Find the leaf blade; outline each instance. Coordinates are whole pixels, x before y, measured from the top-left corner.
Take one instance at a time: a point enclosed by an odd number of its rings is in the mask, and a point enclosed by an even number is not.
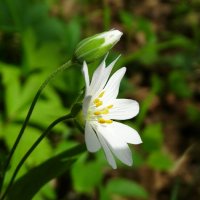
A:
[[[74,147],[63,152],[54,157],[49,159],[40,165],[32,169],[26,174],[17,180],[14,184],[10,190],[8,194],[7,200],[14,200],[18,199],[23,200],[32,199],[35,194],[39,191],[41,187],[52,179],[59,176],[68,170],[71,166],[76,160],[76,156],[85,151],[85,145],[79,145],[75,147]]]

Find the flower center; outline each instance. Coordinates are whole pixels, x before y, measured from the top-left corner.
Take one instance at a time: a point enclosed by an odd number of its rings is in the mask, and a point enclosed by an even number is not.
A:
[[[113,121],[109,119],[105,119],[104,120],[103,115],[105,115],[109,114],[110,110],[113,106],[112,104],[107,106],[100,109],[98,108],[101,106],[103,106],[102,96],[103,97],[105,93],[104,91],[102,92],[101,92],[99,96],[97,97],[99,98],[94,99],[93,104],[94,108],[93,108],[91,113],[90,111],[90,118],[96,121],[98,121],[98,123],[103,124],[111,124]]]

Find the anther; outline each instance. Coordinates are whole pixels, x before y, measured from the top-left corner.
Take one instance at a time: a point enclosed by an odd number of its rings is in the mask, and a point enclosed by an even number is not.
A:
[[[105,123],[111,124],[113,121],[109,119],[110,120],[105,120]]]
[[[100,115],[102,113],[100,111],[96,111],[95,110],[94,115]]]
[[[114,106],[112,104],[106,107],[108,108],[109,109],[110,109]]]
[[[106,123],[106,120],[102,118],[100,118],[99,117],[98,122],[102,124]]]
[[[99,118],[98,121],[99,123],[104,124],[104,123],[111,124],[113,121],[109,119],[110,120],[106,120],[102,118]]]
[[[97,101],[99,102],[95,103],[95,106],[98,107],[102,105],[104,103],[101,101]]]
[[[99,100],[98,98],[94,100],[93,103],[95,104],[99,102],[100,102],[100,98]]]
[[[99,98],[103,97],[103,96],[105,92],[103,92],[105,91],[101,92],[99,96],[98,95]]]
[[[101,112],[101,114],[108,114],[109,112],[109,110],[105,108],[105,110],[104,108]]]

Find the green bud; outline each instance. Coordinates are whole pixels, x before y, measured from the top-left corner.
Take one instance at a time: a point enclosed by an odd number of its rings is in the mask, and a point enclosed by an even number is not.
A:
[[[81,41],[77,46],[75,52],[75,58],[78,62],[82,63],[84,61],[88,62],[92,62],[100,58],[106,54],[120,39],[123,33],[117,30],[113,30],[105,32],[98,34],[97,34],[91,37],[89,37]]]

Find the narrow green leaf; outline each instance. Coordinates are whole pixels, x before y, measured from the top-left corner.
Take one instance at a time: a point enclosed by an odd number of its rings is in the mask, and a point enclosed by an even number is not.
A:
[[[39,130],[35,128],[31,127],[27,127],[26,131],[28,131],[23,136],[18,147],[15,151],[15,155],[13,157],[11,161],[11,164],[6,176],[5,183],[7,184],[11,177],[15,169],[15,168],[23,156],[25,152],[27,152],[30,147],[36,140],[41,134]],[[52,155],[52,148],[47,138],[44,138],[38,146],[27,159],[25,163],[21,168],[16,178],[17,179],[23,175],[27,172],[27,165],[30,169],[30,166],[36,166],[42,163],[43,162]],[[20,124],[17,124],[13,123],[3,127],[3,136],[5,143],[10,150],[13,145],[13,143],[21,127]]]
[[[85,145],[79,145],[66,151],[52,158],[51,158],[37,167],[36,167],[32,169],[26,174],[15,182],[13,186],[9,191],[7,200],[14,200],[18,199],[23,200],[32,199],[34,196],[41,188],[44,185],[52,179],[59,176],[68,170],[71,166],[76,160],[76,156],[81,153],[85,151]]]

